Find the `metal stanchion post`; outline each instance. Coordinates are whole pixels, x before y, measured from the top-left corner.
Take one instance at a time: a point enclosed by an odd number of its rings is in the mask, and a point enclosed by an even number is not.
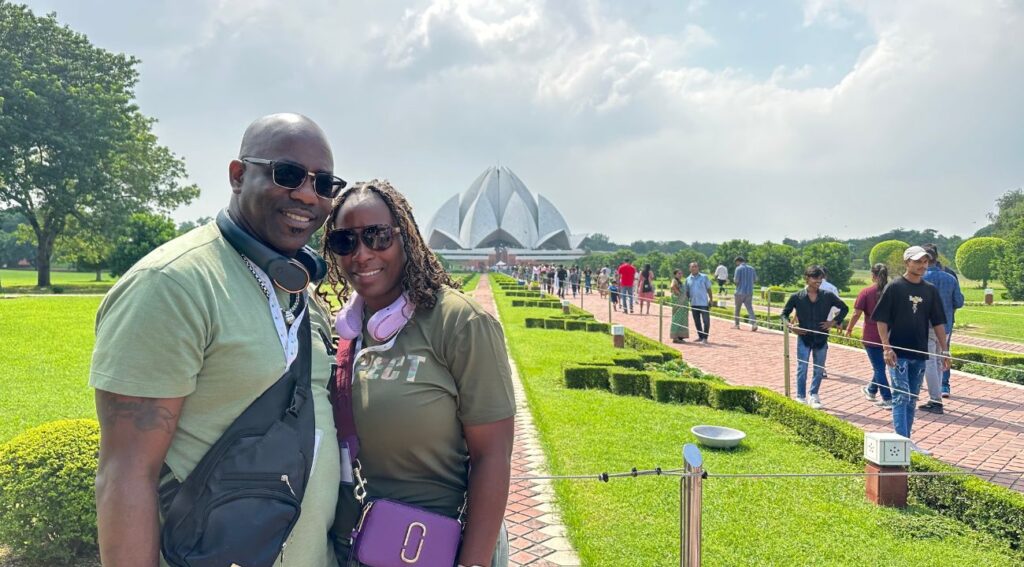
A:
[[[610,295],[607,307],[608,311],[608,320],[609,326],[612,322],[612,300]]]
[[[767,314],[768,320],[770,323],[771,317],[772,298],[772,293],[770,289],[769,290],[767,296]]]
[[[784,340],[784,391],[787,398],[790,397],[791,381],[790,340],[790,336],[789,321],[782,317]]]
[[[659,336],[659,342],[664,343],[663,336],[663,323],[664,309],[664,305],[659,299],[659,328],[658,332]]]
[[[684,471],[685,475],[681,477],[680,492],[680,567],[699,567],[701,563],[701,523],[703,462],[700,450],[695,445],[687,443],[683,448]]]

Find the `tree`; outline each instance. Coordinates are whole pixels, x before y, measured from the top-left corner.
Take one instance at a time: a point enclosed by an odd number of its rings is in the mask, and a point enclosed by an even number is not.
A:
[[[58,240],[73,217],[85,229],[100,232],[125,221],[132,213],[154,208],[165,212],[198,196],[198,187],[183,185],[184,163],[159,143],[151,132],[153,121],[143,115],[133,101],[139,60],[122,54],[114,54],[91,45],[85,36],[57,23],[55,14],[37,18],[27,7],[0,2],[0,208],[21,213],[37,240],[38,286],[50,285],[50,263]]]
[[[600,233],[589,234],[580,244],[580,247],[589,251],[612,251],[616,250],[620,247],[618,244],[612,243],[607,235]]]
[[[213,221],[213,217],[200,217],[193,221],[185,221],[178,224],[177,229],[178,234],[182,235],[198,227],[209,223]],[[311,236],[309,245],[318,248],[322,237],[323,226]]]
[[[12,211],[0,211],[0,267],[6,266],[13,267],[23,260],[34,261],[36,256],[35,246],[28,242],[24,242],[19,237],[18,227],[24,223],[24,218],[19,214]]]
[[[790,284],[796,279],[793,264],[800,252],[793,247],[785,244],[778,244],[770,242],[766,242],[754,248],[750,255],[750,263],[756,268],[759,281],[766,285],[780,286]]]
[[[956,255],[956,264],[961,274],[970,279],[977,280],[982,280],[982,288],[987,287],[989,279],[994,277],[997,269],[997,265],[1007,245],[1007,241],[1001,238],[993,237],[977,237],[969,240],[960,246]]]
[[[110,271],[113,275],[122,275],[139,260],[154,249],[177,236],[176,226],[169,217],[143,212],[131,215],[127,223],[119,233],[109,259]]]
[[[996,200],[997,212],[988,215],[989,220],[992,221],[990,232],[992,236],[1002,236],[1010,232],[1020,219],[1024,218],[1024,189],[1019,188],[1014,190],[1009,191]]]
[[[650,264],[656,277],[662,276],[662,267],[667,265],[668,256],[660,251],[654,250],[643,256],[638,259],[638,266],[641,270],[646,264]]]
[[[1006,231],[1006,244],[1001,257],[997,262],[998,268],[997,272],[1001,282],[1005,285],[1012,300],[1019,301],[1024,300],[1024,218],[1019,218],[1015,224]]]
[[[725,265],[728,269],[731,275],[736,267],[734,261],[737,256],[742,256],[748,259],[755,246],[755,245],[746,240],[738,239],[734,239],[725,242],[719,245],[714,252],[708,259],[709,267],[713,268],[720,264]]]
[[[708,263],[706,256],[702,253],[692,248],[686,248],[670,255],[666,261],[662,266],[662,270],[659,273],[659,277],[670,278],[672,273],[675,269],[679,269],[683,271],[684,276],[689,274],[689,264],[693,262],[697,262],[705,273],[709,269],[707,265]]]
[[[828,281],[841,290],[847,289],[853,272],[851,266],[852,255],[850,249],[846,244],[839,242],[819,242],[806,247],[802,250],[795,267],[799,269],[799,273],[803,273],[807,266],[818,265],[824,267],[828,274]]]
[[[887,240],[877,243],[871,250],[868,257],[869,263],[872,267],[878,263],[885,264],[888,268],[889,274],[894,275],[903,273],[903,253],[910,245],[900,240]]]

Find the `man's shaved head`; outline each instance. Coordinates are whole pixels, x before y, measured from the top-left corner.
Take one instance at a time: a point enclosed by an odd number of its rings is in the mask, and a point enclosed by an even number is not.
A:
[[[281,187],[274,180],[273,167],[265,163],[246,162],[241,159],[266,160],[272,163],[287,163],[305,168],[307,172],[333,173],[333,156],[324,132],[310,118],[292,113],[282,113],[264,116],[254,121],[244,132],[238,158],[229,164],[229,179],[233,192],[228,209],[233,219],[252,235],[283,254],[292,255],[306,243],[314,231],[322,225],[331,209],[332,200],[317,195],[308,176],[298,188]]]
[[[248,126],[243,135],[238,157],[262,156],[270,150],[284,146],[285,147],[297,141],[320,143],[330,155],[330,147],[325,134],[319,126],[308,117],[294,113],[277,113],[264,116],[257,119]]]

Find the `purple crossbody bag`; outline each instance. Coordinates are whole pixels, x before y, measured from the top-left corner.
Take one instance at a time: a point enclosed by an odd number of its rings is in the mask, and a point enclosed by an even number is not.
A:
[[[359,445],[352,406],[352,390],[354,342],[341,339],[338,344],[335,375],[331,390],[339,443],[343,451],[347,448],[354,464],[355,497],[362,507],[360,518],[351,535],[351,553],[350,564],[357,562],[372,567],[432,567],[455,566],[463,530],[462,518],[465,508],[465,499],[455,519],[395,500],[367,498],[367,480],[361,475],[361,466],[358,459]]]

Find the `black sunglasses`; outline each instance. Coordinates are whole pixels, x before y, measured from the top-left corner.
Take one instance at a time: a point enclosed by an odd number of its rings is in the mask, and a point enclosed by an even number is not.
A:
[[[272,169],[272,179],[275,184],[281,187],[292,190],[297,189],[302,186],[307,177],[313,177],[313,189],[319,197],[333,199],[348,183],[330,172],[310,172],[303,166],[295,163],[281,160],[277,161],[260,158],[248,157],[241,157],[240,162],[268,166]]]
[[[352,254],[357,249],[360,238],[364,245],[375,251],[385,251],[394,243],[393,234],[401,230],[388,224],[379,224],[377,225],[370,225],[360,228],[348,228],[332,230],[326,235],[328,248],[334,253],[340,256],[346,256]]]

